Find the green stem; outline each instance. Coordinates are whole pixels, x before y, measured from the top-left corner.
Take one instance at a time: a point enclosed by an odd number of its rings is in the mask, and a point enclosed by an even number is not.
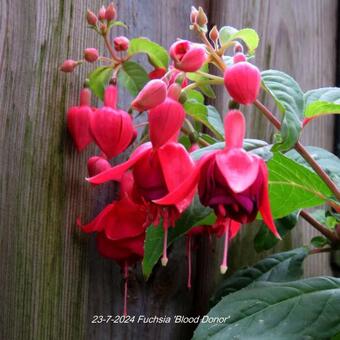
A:
[[[221,77],[217,76],[201,71],[196,71],[195,73],[204,77],[219,81],[219,82],[223,83],[224,79]]]

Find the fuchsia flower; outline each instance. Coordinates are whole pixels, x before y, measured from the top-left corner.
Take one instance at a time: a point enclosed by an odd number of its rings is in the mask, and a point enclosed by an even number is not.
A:
[[[205,47],[201,45],[192,43],[192,42],[185,40],[180,40],[172,44],[169,51],[170,55],[174,62],[175,67],[179,70],[186,72],[194,72],[198,70],[202,67],[205,62],[207,58]]]
[[[190,205],[194,194],[194,189],[190,191],[183,197],[179,200],[175,200],[166,207],[155,204],[153,201],[162,198],[178,188],[194,169],[194,164],[188,153],[182,145],[176,142],[177,136],[184,119],[185,113],[181,105],[169,97],[164,102],[153,109],[149,111],[150,142],[141,145],[132,153],[128,161],[116,166],[88,179],[89,183],[98,184],[111,180],[120,181],[127,170],[132,169],[136,191],[142,198],[144,205],[147,207],[149,216],[147,226],[150,222],[156,227],[159,223],[161,217],[163,221],[164,235],[164,249],[163,253],[162,264],[166,266],[167,260],[167,255],[166,251],[167,243],[167,234],[169,226],[174,226],[175,222],[183,211]]]
[[[117,87],[114,85],[110,85],[105,89],[104,100],[104,106],[95,111],[91,118],[91,130],[93,138],[96,143],[109,159],[116,156],[125,150],[129,146],[136,136],[136,131],[133,125],[130,115],[124,111],[116,108],[117,94]]]
[[[150,80],[139,93],[135,99],[131,102],[131,107],[140,112],[148,110],[164,102],[167,94],[167,89],[166,85],[162,80],[158,79]]]
[[[72,137],[76,147],[79,152],[83,150],[86,146],[92,142],[92,136],[90,130],[90,120],[93,114],[93,110],[90,106],[91,94],[90,90],[87,88],[82,88],[80,95],[80,106],[72,107],[68,109],[67,116],[67,126],[70,133]]]
[[[245,105],[252,104],[256,99],[260,89],[261,81],[261,75],[259,69],[255,66],[246,61],[246,57],[241,53],[237,53],[234,57],[234,64],[226,69],[224,75],[224,80],[225,86],[228,92],[233,99],[237,102]]]
[[[166,196],[154,201],[158,204],[169,205],[183,198],[198,185],[199,198],[203,205],[213,208],[217,217],[214,227],[218,236],[225,235],[224,255],[221,269],[223,273],[227,270],[226,266],[228,243],[237,233],[241,224],[252,222],[256,217],[257,213],[260,212],[264,221],[276,237],[280,238],[271,215],[268,193],[268,172],[264,160],[257,156],[246,152],[242,147],[245,133],[245,120],[243,115],[240,111],[232,110],[225,117],[225,127],[226,145],[224,150],[214,151],[202,157],[191,176],[182,185]]]
[[[128,266],[132,265],[143,258],[144,252],[145,228],[145,223],[147,216],[147,211],[143,205],[135,201],[133,177],[131,173],[125,173],[121,179],[121,183],[120,196],[119,200],[107,205],[89,224],[82,225],[78,219],[78,224],[81,228],[83,232],[90,233],[97,232],[96,243],[98,251],[102,256],[118,262],[124,271],[125,287],[124,310],[124,315],[127,315],[127,278]]]

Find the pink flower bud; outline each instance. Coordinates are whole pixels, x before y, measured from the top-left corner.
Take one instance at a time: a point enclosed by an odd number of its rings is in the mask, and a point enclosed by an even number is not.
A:
[[[106,20],[111,21],[116,19],[117,15],[117,13],[113,3],[110,3],[106,9],[105,14],[105,16]]]
[[[99,11],[98,14],[99,21],[100,20],[102,21],[105,20],[106,16],[106,10],[104,6],[102,6]]]
[[[86,18],[89,25],[96,25],[96,24],[98,20],[97,16],[91,11],[89,10],[87,10],[87,14]]]
[[[209,35],[210,39],[215,43],[216,43],[219,37],[219,33],[216,25],[210,30]]]
[[[196,21],[199,26],[204,26],[208,23],[208,19],[203,9],[201,8],[203,7],[199,7],[198,13],[197,15],[197,19]]]
[[[148,82],[140,92],[136,98],[132,101],[131,106],[135,109],[141,112],[148,110],[164,102],[167,92],[166,85],[161,79],[155,79]]]
[[[166,73],[168,71],[164,68],[158,68],[156,67],[155,69],[148,74],[149,79],[158,79],[162,78]]]
[[[129,39],[124,36],[118,36],[120,37],[116,37],[113,42],[114,43],[114,47],[116,51],[126,51],[128,49],[129,45]]]
[[[176,68],[185,72],[194,72],[200,69],[206,61],[207,57],[205,48],[201,45],[192,43],[189,41],[184,40],[180,40],[172,44],[169,51],[170,55],[174,62]]]
[[[180,97],[182,88],[181,85],[177,84],[178,83],[174,83],[170,85],[168,89],[168,97],[173,99],[177,101],[178,101],[179,97]]]
[[[106,160],[108,159],[98,156],[94,156],[88,159],[87,165],[89,177],[92,177],[110,168],[111,168],[111,164]]]
[[[198,10],[193,6],[191,8],[190,18],[190,22],[193,24],[196,23],[198,14]]]
[[[91,62],[91,63],[96,61],[98,59],[99,55],[98,50],[94,48],[88,48],[84,50],[84,57],[86,61]]]
[[[73,72],[75,68],[78,64],[78,62],[71,59],[68,59],[67,61],[66,59],[60,67],[60,70],[63,72],[68,73]]]
[[[232,98],[237,102],[241,104],[247,105],[252,103],[255,101],[260,89],[261,75],[259,69],[255,66],[245,61],[241,61],[227,68],[224,74],[224,83],[227,90]]]
[[[234,54],[239,53],[243,53],[243,48],[242,44],[238,43],[237,41],[234,46]]]
[[[233,57],[233,60],[234,64],[239,63],[237,62],[242,62],[246,61],[246,57],[243,53],[239,52],[240,53],[236,53]]]

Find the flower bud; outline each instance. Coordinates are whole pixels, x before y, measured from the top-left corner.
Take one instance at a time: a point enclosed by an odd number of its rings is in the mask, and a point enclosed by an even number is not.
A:
[[[240,62],[244,62],[246,61],[246,57],[243,53],[239,52],[240,53],[236,53],[233,57],[233,61],[235,65],[237,63]]]
[[[179,70],[186,72],[194,72],[201,68],[205,62],[207,58],[206,52],[205,48],[201,45],[192,43],[186,40],[180,40],[176,42],[171,45],[169,53],[171,57],[174,61],[175,67]]]
[[[99,156],[94,156],[88,159],[87,165],[89,177],[92,177],[110,168],[111,168],[111,164],[109,163],[107,159]]]
[[[161,68],[157,67],[155,69],[148,74],[149,79],[158,79],[162,78],[166,73],[168,71],[164,68]]]
[[[198,13],[197,15],[197,19],[196,21],[199,26],[203,26],[207,24],[208,23],[208,19],[202,7],[199,7]]]
[[[259,69],[255,66],[245,61],[241,61],[227,68],[224,74],[224,83],[227,90],[232,98],[237,102],[241,104],[247,105],[252,103],[255,101],[260,89],[261,75]]]
[[[106,9],[105,14],[106,21],[107,20],[109,21],[116,20],[117,15],[116,8],[115,8],[113,3],[110,3]]]
[[[129,45],[129,39],[124,36],[118,36],[120,37],[116,37],[113,42],[114,43],[114,47],[116,51],[126,51],[128,49]]]
[[[97,16],[91,11],[89,10],[87,10],[87,14],[86,18],[89,25],[96,25],[96,24],[98,20]]]
[[[94,48],[88,48],[84,50],[84,59],[88,62],[94,62],[98,59],[99,55],[98,50]]]
[[[102,6],[99,11],[98,14],[99,21],[100,20],[102,21],[105,20],[106,16],[106,10],[104,6]]]
[[[140,112],[145,111],[157,106],[162,103],[163,103],[166,97],[167,93],[166,84],[162,80],[158,79],[150,80],[139,93],[137,97],[132,101],[131,106],[133,108]]]
[[[219,37],[219,33],[216,25],[210,30],[209,35],[210,39],[215,43],[216,43]]]
[[[234,54],[241,53],[243,53],[243,48],[242,44],[241,44],[238,42],[236,42],[234,46]]]
[[[190,18],[190,22],[193,24],[196,23],[198,14],[199,13],[197,9],[193,6],[191,8]]]
[[[173,84],[169,86],[168,91],[168,97],[173,99],[177,101],[178,101],[179,98],[181,94],[182,86],[177,83],[173,83]]]
[[[75,68],[78,64],[78,62],[71,59],[68,59],[67,61],[66,59],[60,67],[60,69],[62,72],[69,73],[73,72]]]

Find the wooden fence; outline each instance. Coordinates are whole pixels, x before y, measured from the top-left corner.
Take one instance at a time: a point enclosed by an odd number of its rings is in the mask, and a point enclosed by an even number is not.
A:
[[[0,339],[12,340],[83,339],[189,339],[192,333],[192,326],[174,324],[159,326],[136,324],[132,326],[122,325],[95,325],[90,323],[94,314],[114,315],[122,312],[122,282],[118,266],[97,256],[92,238],[80,234],[75,225],[76,217],[80,215],[87,220],[95,215],[113,195],[111,186],[93,189],[81,179],[86,176],[86,160],[95,150],[90,150],[80,155],[76,153],[65,127],[65,112],[68,106],[76,103],[81,82],[89,68],[77,71],[75,75],[67,76],[58,72],[58,65],[68,56],[80,56],[84,47],[103,47],[93,31],[86,28],[84,15],[87,8],[99,9],[100,1],[65,0],[61,1],[31,0],[0,0],[0,172],[1,176],[0,205]],[[210,16],[212,24],[256,28],[262,39],[255,61],[261,69],[276,68],[292,74],[305,90],[335,84],[337,13],[337,0],[256,0],[205,0],[193,2],[204,7]],[[166,269],[158,267],[148,283],[144,283],[139,267],[130,280],[129,310],[131,314],[160,315],[206,313],[208,298],[219,278],[217,261],[219,244],[210,245],[202,239],[196,258],[194,276],[194,289],[189,292],[185,287],[186,269],[183,241],[171,249],[169,265]],[[193,38],[188,29],[191,0],[122,0],[117,2],[119,15],[129,26],[129,37],[144,35],[167,47],[178,37]],[[312,123],[302,138],[305,143],[331,149],[333,141],[333,118],[327,117]],[[258,257],[253,252],[251,243],[255,229],[250,228],[242,232],[232,252],[233,267],[253,262]],[[253,137],[271,138],[273,131],[257,112],[248,112],[249,132]],[[306,275],[330,274],[327,256],[319,255],[308,260]],[[309,242],[313,233],[308,225],[302,224],[293,235],[293,245]],[[221,91],[216,104],[221,112],[226,110],[226,101]],[[121,105],[126,106],[128,98],[122,98]],[[281,249],[291,245],[287,241]]]

